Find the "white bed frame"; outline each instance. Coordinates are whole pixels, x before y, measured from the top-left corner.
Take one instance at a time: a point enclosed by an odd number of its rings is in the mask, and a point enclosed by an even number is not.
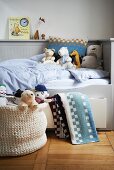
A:
[[[114,111],[113,104],[113,89],[114,79],[112,75],[112,74],[114,71],[114,67],[112,63],[114,63],[114,39],[110,39],[112,40],[92,40],[88,42],[91,44],[97,44],[102,43],[103,47],[103,53],[104,65],[104,69],[110,72],[111,74],[111,84],[105,85],[91,85],[86,87],[80,88],[78,88],[75,90],[86,94],[89,96],[93,111],[96,124],[97,128],[105,129],[109,130],[114,129],[114,116],[113,109]],[[1,40],[0,43],[0,61],[1,61],[14,58],[29,58],[29,57],[43,52],[43,49],[47,46],[48,42],[49,41],[36,41],[32,40],[28,41],[17,41]],[[54,91],[52,90],[51,89],[50,94],[54,94]],[[58,92],[61,92],[59,89]],[[51,125],[48,126],[51,127]]]

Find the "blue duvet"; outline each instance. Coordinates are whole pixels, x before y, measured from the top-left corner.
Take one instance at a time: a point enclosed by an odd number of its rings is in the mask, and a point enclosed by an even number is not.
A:
[[[0,83],[2,83],[6,85],[8,94],[11,94],[20,88],[22,90],[34,88],[37,84],[44,84],[52,80],[60,79],[64,78],[64,75],[67,75],[68,78],[68,73],[70,76],[70,73],[66,70],[60,66],[55,64],[45,64],[39,63],[35,61],[28,59],[11,59],[13,60],[8,60],[0,63]]]

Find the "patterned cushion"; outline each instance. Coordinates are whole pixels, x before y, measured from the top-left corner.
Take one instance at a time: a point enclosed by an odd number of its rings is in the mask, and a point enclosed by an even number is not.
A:
[[[55,50],[55,54],[57,54],[59,49],[64,46],[65,47],[67,47],[69,51],[70,54],[73,50],[77,50],[79,54],[81,57],[85,56],[86,51],[87,47],[87,41],[86,41],[82,39],[74,39],[68,40],[70,39],[65,39],[53,37],[49,37],[49,43],[48,48],[54,48]]]

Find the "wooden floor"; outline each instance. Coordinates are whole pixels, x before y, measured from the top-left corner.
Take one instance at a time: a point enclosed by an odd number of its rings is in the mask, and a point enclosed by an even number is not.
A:
[[[100,142],[81,145],[73,145],[68,141],[61,139],[57,139],[53,133],[48,133],[48,141],[46,145],[41,149],[31,154],[25,156],[17,157],[4,158],[0,157],[0,170],[77,170],[114,170],[114,131],[109,131],[111,132],[99,132],[98,135],[99,133]]]

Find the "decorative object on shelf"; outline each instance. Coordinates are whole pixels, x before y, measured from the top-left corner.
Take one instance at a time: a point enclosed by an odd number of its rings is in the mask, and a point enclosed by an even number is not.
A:
[[[29,40],[30,38],[30,19],[27,17],[10,17],[9,20],[9,39],[13,39],[16,40],[14,39],[23,40],[21,39]]]
[[[45,23],[45,18],[41,17],[40,17],[38,21],[38,29],[35,31],[34,35],[34,39],[39,39],[40,38],[39,29],[41,24],[44,23]],[[45,39],[45,34],[42,34],[41,36],[44,41]]]
[[[37,29],[34,35],[34,39],[36,40],[39,39],[39,31]]]
[[[41,34],[42,41],[43,40],[45,40],[45,34]]]

